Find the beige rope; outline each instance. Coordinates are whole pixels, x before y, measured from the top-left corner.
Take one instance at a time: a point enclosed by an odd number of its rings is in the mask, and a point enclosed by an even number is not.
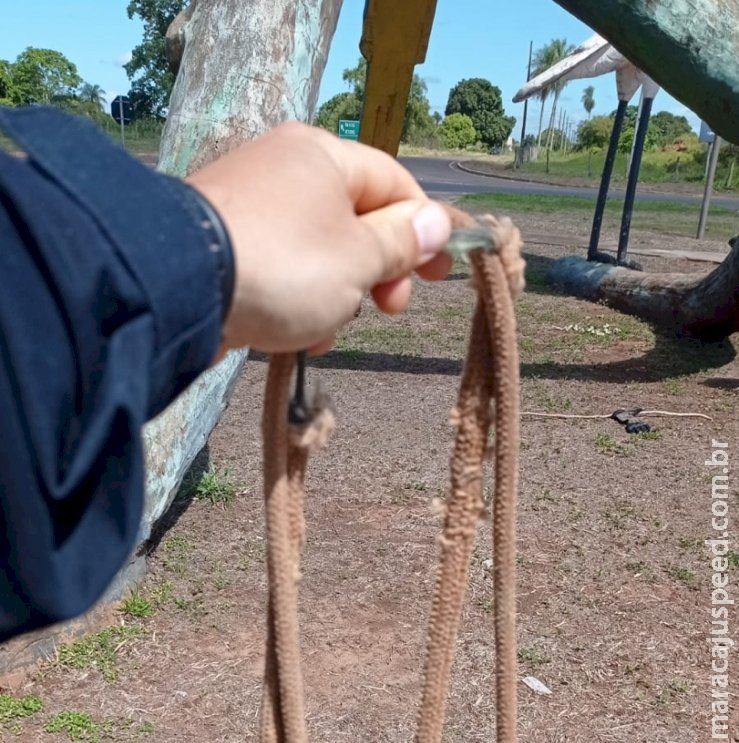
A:
[[[500,743],[513,743],[516,739],[517,710],[516,691],[517,660],[515,628],[515,511],[518,470],[519,418],[519,373],[513,301],[523,288],[524,261],[520,258],[520,234],[507,219],[499,222],[489,216],[478,222],[462,212],[451,210],[454,228],[466,228],[481,224],[488,228],[497,251],[493,253],[473,253],[471,259],[478,298],[457,406],[452,417],[457,429],[451,472],[451,485],[442,532],[440,565],[430,618],[424,686],[418,720],[417,743],[439,743],[442,735],[451,669],[477,524],[484,510],[482,495],[483,463],[486,455],[488,430],[491,424],[490,399],[494,397],[497,426],[495,440],[496,475],[493,515],[494,585],[496,652],[496,740]]]
[[[455,227],[486,226],[496,252],[472,254],[472,265],[479,296],[455,414],[457,430],[451,473],[451,486],[441,538],[441,562],[431,614],[423,696],[418,719],[417,743],[437,743],[441,738],[452,662],[477,525],[484,510],[482,494],[482,466],[486,455],[488,430],[492,422],[490,399],[495,398],[496,438],[496,481],[493,513],[494,583],[496,646],[497,743],[513,743],[516,739],[515,539],[515,511],[518,465],[519,407],[518,359],[513,301],[524,285],[519,233],[507,219],[499,222],[488,216],[477,222],[458,210],[451,210]],[[304,426],[288,426],[289,383],[296,360],[293,354],[276,354],[270,359],[263,418],[265,511],[267,528],[269,592],[265,675],[260,725],[262,743],[307,743],[297,613],[300,550],[304,539],[303,484],[309,450],[322,446],[333,427],[333,415],[324,400],[314,400],[312,420]]]

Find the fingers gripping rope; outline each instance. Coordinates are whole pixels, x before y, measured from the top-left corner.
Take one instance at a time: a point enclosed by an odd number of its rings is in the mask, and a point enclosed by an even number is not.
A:
[[[496,651],[497,743],[516,742],[515,533],[515,510],[518,472],[519,404],[518,357],[513,303],[524,287],[519,231],[508,221],[485,216],[478,221],[460,211],[449,208],[455,230],[448,252],[470,258],[478,299],[457,403],[452,419],[457,430],[451,472],[451,490],[446,505],[440,544],[441,557],[430,621],[423,694],[418,719],[417,743],[440,743],[451,669],[477,524],[485,509],[482,494],[483,462],[486,456],[488,429],[496,421],[495,452],[496,469],[493,524]],[[260,726],[262,743],[307,743],[297,621],[297,588],[300,575],[298,558],[304,537],[303,484],[308,452],[323,445],[334,426],[333,414],[325,400],[315,400],[305,419],[288,425],[289,387],[296,356],[284,353],[271,357],[263,418],[265,507],[267,526],[269,590],[266,665]]]

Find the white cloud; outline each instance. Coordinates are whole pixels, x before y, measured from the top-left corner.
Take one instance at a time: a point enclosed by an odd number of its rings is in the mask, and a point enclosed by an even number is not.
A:
[[[127,51],[127,52],[120,54],[115,61],[116,66],[122,66],[126,64],[131,61],[132,57],[131,51]]]

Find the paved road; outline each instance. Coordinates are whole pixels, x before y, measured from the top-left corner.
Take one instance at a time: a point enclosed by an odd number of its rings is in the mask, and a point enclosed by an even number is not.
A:
[[[595,199],[598,191],[594,188],[551,185],[469,174],[455,167],[456,160],[441,158],[403,157],[399,159],[414,175],[428,194],[438,197],[442,195],[453,196],[470,193],[496,193],[542,195],[561,195],[576,196]],[[637,191],[637,200],[701,204],[701,196],[681,194],[668,194]],[[722,197],[714,196],[711,201],[712,205],[739,210],[739,199],[732,197]],[[611,189],[611,199],[623,199],[623,190]]]

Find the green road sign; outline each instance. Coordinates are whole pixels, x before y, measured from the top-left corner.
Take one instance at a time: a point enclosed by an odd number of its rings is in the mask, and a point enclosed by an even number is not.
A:
[[[352,120],[339,120],[338,132],[339,138],[358,140],[360,128],[360,122]]]

